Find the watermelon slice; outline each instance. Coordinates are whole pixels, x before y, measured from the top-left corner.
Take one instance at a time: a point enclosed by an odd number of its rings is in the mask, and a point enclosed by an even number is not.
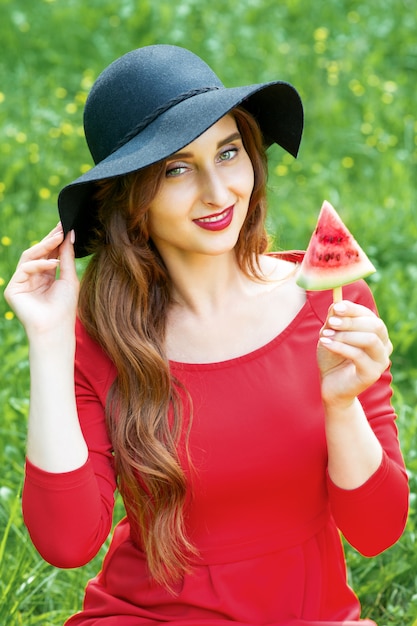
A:
[[[307,290],[318,290],[335,289],[335,299],[341,299],[341,293],[340,288],[344,285],[365,277],[376,271],[373,265],[345,225],[330,202],[324,201],[318,218],[317,224],[300,267],[297,279],[297,284]]]

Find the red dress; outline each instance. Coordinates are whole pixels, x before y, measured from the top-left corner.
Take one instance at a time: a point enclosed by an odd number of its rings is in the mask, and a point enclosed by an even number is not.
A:
[[[381,466],[365,484],[354,490],[342,490],[333,484],[327,474],[327,453],[316,356],[318,334],[331,301],[331,292],[308,293],[306,303],[286,329],[268,344],[248,354],[219,363],[201,364],[171,363],[173,373],[185,384],[193,399],[194,413],[190,443],[191,455],[197,471],[190,478],[194,495],[187,508],[187,527],[200,556],[173,595],[150,580],[144,557],[125,517],[116,528],[101,572],[87,586],[83,611],[66,621],[67,626],[149,626],[162,623],[178,626],[355,626],[360,619],[359,601],[346,582],[345,562],[339,532],[364,555],[375,555],[395,542],[402,533],[407,516],[408,487],[391,404],[390,375],[388,371],[360,398],[371,425],[385,450]],[[80,567],[95,555],[110,531],[115,485],[111,446],[106,433],[103,412],[107,392],[116,374],[112,363],[77,323],[76,385],[79,416],[91,456],[83,467],[65,474],[49,474],[27,463],[23,505],[25,520],[35,544],[45,559],[59,567]],[[375,309],[370,291],[363,281],[345,288],[345,297]],[[375,623],[365,619],[363,626]]]

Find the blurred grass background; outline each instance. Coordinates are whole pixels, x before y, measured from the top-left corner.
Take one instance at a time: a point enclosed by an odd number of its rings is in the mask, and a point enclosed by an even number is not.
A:
[[[369,281],[394,344],[393,368],[399,429],[411,483],[411,510],[407,531],[398,544],[376,559],[366,560],[346,545],[350,577],[363,605],[363,616],[371,616],[380,625],[417,626],[416,461],[417,281],[417,123],[415,102],[417,71],[417,17],[414,0],[327,0],[324,4],[309,0],[209,0],[136,0],[88,0],[0,0],[0,287],[4,287],[13,272],[22,250],[42,237],[57,222],[56,199],[59,189],[92,165],[81,131],[83,103],[96,76],[115,58],[136,47],[156,43],[184,45],[203,57],[229,86],[279,79],[291,81],[300,91],[305,105],[306,125],[299,158],[294,160],[277,147],[270,148],[270,229],[277,249],[305,248],[324,197],[331,201],[379,270]],[[97,571],[101,557],[81,570],[59,571],[43,563],[32,547],[20,518],[20,490],[23,471],[29,376],[25,334],[4,301],[0,299],[0,463],[3,471],[0,486],[0,622],[9,626],[58,625],[80,606],[84,583]]]

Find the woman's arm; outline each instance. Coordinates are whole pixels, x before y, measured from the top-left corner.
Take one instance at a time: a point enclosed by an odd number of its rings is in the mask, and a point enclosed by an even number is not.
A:
[[[365,555],[372,556],[392,545],[401,535],[406,523],[408,508],[408,480],[399,446],[394,412],[391,405],[391,376],[389,370],[389,358],[392,348],[386,327],[373,310],[373,301],[367,304],[365,296],[365,305],[346,301],[330,308],[326,321],[322,329],[318,350],[318,359],[321,375],[322,395],[325,412],[325,423],[328,452],[328,490],[333,515],[338,526],[349,542]]]
[[[27,453],[29,460],[38,467],[48,472],[67,472],[80,467],[86,462],[88,453],[78,420],[75,398],[74,381],[75,323],[78,294],[78,281],[75,269],[73,247],[70,234],[65,238],[60,224],[39,243],[23,253],[15,273],[5,291],[5,297],[25,328],[28,338],[31,382]],[[59,266],[59,278],[55,277]]]
[[[97,552],[110,532],[114,505],[114,493],[116,486],[112,445],[108,435],[105,419],[105,405],[108,392],[116,374],[114,366],[102,350],[87,334],[81,323],[77,321],[76,330],[75,385],[78,415],[83,436],[87,444],[89,453],[88,460],[83,466],[68,472],[56,473],[43,471],[27,460],[22,504],[24,519],[34,544],[45,560],[59,567],[75,567],[86,564]]]
[[[22,503],[24,518],[34,544],[44,559],[59,567],[73,567],[82,565],[94,556],[106,538],[111,527],[115,484],[110,443],[105,428],[102,402],[97,397],[95,390],[89,390],[84,409],[85,427],[80,423],[76,401],[74,373],[76,312],[78,296],[78,286],[71,235],[65,238],[59,225],[39,243],[23,253],[16,270],[5,292],[5,297],[25,328],[29,342],[30,369],[31,381],[26,472]]]
[[[360,402],[357,397],[379,379],[388,366],[392,347],[385,324],[369,309],[359,304],[345,301],[336,304],[331,307],[325,324],[321,331],[318,352],[318,360],[321,376],[321,390],[325,413],[325,422],[328,451],[328,470],[331,480],[338,486],[345,489],[354,489],[365,483],[381,464],[383,449],[371,427]]]

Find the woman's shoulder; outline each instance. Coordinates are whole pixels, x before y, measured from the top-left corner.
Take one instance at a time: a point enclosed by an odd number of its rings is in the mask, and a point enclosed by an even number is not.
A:
[[[359,304],[368,308],[377,314],[378,312],[372,292],[369,285],[362,279],[343,286],[342,291],[343,295],[343,299]],[[320,291],[310,291],[306,292],[309,303],[318,318],[324,323],[327,316],[328,310],[333,301],[333,290],[322,290]]]
[[[297,268],[301,262],[304,255],[302,251],[295,251],[289,251],[269,252],[260,257],[260,267],[263,275],[267,280],[276,281],[280,281],[294,275]]]
[[[263,257],[263,271],[272,277],[278,279],[292,274],[296,276],[297,269],[304,257],[305,252],[300,250],[270,252]],[[363,280],[358,280],[353,283],[343,286],[343,298],[363,305],[377,313],[375,301],[371,290],[368,284]],[[332,290],[321,290],[319,291],[307,291],[306,294],[312,308],[319,319],[324,322],[326,318],[329,306],[333,301],[333,294]]]

